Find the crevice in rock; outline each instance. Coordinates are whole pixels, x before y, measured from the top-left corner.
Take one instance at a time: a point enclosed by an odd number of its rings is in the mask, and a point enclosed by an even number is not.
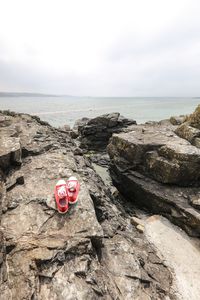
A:
[[[7,256],[16,246],[16,244],[11,244],[9,245],[8,245],[5,247]]]
[[[99,263],[101,263],[102,257],[102,251],[103,243],[102,239],[95,238],[91,238],[91,242],[94,250],[97,256]]]

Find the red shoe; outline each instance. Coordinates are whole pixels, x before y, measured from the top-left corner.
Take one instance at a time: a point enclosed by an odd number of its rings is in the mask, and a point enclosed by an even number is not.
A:
[[[67,192],[68,198],[69,203],[72,204],[76,203],[78,200],[78,196],[80,188],[80,185],[76,177],[73,176],[69,178],[66,185]]]
[[[54,193],[56,201],[58,211],[61,213],[66,213],[68,210],[68,200],[66,186],[66,182],[63,180],[59,180],[56,185],[55,188]]]

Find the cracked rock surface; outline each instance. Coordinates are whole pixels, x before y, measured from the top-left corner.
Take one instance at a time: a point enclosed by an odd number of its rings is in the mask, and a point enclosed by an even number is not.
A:
[[[167,121],[134,126],[130,126],[126,133],[114,134],[112,137],[108,146],[108,151],[111,161],[110,169],[112,178],[115,185],[123,195],[135,203],[140,207],[152,212],[163,215],[179,226],[192,236],[200,237],[200,214],[198,201],[200,193],[200,148],[194,145],[198,135],[200,109],[199,111],[199,106],[194,113],[186,121],[179,126],[173,125]]]
[[[96,151],[104,150],[109,140],[113,133],[118,133],[122,131],[127,127],[137,122],[131,119],[128,119],[120,115],[120,113],[109,113],[111,114],[106,114],[90,119],[85,118],[78,120],[75,124],[74,129],[78,131],[80,142],[80,146],[89,150],[98,150]]]
[[[86,156],[72,153],[77,147],[68,132],[54,128],[36,117],[6,112],[0,112],[0,134],[4,141],[0,146],[0,206],[1,210],[0,245],[0,292],[2,300],[15,299],[20,300],[53,299],[57,300],[76,299],[148,299],[177,299],[172,289],[172,276],[170,271],[143,234],[139,233],[130,222],[130,217],[134,214],[134,210],[127,211],[119,195],[114,196],[95,171]],[[68,213],[64,215],[57,213],[53,196],[54,185],[59,178],[67,179],[70,175],[75,175],[80,182],[81,186],[78,204],[71,207]]]

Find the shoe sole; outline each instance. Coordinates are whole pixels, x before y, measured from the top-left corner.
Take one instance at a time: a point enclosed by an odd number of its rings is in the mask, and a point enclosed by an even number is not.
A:
[[[68,210],[67,210],[63,212],[58,209],[57,210],[60,214],[64,214],[68,212]]]

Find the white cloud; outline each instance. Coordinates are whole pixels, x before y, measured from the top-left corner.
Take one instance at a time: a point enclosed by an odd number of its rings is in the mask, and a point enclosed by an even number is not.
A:
[[[170,0],[166,1],[154,0],[106,0],[28,0],[0,0],[0,90],[39,91],[57,93],[65,93],[79,95],[131,96],[176,95],[184,96],[200,94],[199,80],[200,50],[200,41],[199,37],[200,27],[199,15],[200,3],[194,0]]]

